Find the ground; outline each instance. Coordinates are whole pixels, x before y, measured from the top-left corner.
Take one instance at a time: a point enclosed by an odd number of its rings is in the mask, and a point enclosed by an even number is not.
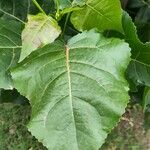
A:
[[[0,150],[47,150],[46,148],[42,146],[42,144],[37,141],[27,130],[26,126],[24,126],[28,123],[30,116],[30,108],[28,105],[24,106],[20,105],[5,103],[7,104],[0,104]],[[106,140],[106,142],[101,149],[102,150],[150,150],[150,129],[146,127],[146,125],[144,119],[144,114],[143,114],[141,106],[137,105],[133,105],[135,106],[130,106],[128,107],[119,124],[110,134]]]

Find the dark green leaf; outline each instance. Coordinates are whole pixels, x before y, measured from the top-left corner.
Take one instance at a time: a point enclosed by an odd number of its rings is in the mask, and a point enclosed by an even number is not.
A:
[[[150,23],[143,23],[145,24],[141,23],[136,24],[138,25],[137,28],[138,34],[141,41],[144,42],[150,41]]]
[[[129,79],[134,80],[132,81],[136,84],[142,84],[150,86],[150,43],[145,43],[145,44],[140,41],[137,34],[136,28],[130,17],[127,13],[124,13],[123,18],[123,27],[125,34],[126,41],[128,42],[132,50],[132,61],[130,64],[127,72]]]
[[[145,5],[144,0],[128,0],[128,7],[131,8],[139,8],[144,6]]]
[[[22,21],[26,21],[27,20],[27,16],[30,12],[30,14],[35,14],[39,13],[39,10],[38,9],[32,1],[33,0],[1,0],[0,3],[0,16],[6,19],[11,20],[9,19],[14,19],[14,17],[12,16],[14,16],[22,20]],[[54,13],[55,9],[54,3],[53,0],[37,0],[38,2],[47,14],[51,13],[52,14]],[[9,13],[10,15],[7,14]]]
[[[24,21],[26,20],[27,15],[29,12],[30,4],[30,0],[1,0],[0,3],[0,9],[20,19]],[[12,17],[2,12],[1,11],[1,16],[6,19],[13,19]]]
[[[12,84],[9,69],[16,64],[19,58],[21,43],[21,27],[20,23],[17,23],[13,21],[5,21],[1,19],[0,22],[0,88],[9,89],[13,89]]]

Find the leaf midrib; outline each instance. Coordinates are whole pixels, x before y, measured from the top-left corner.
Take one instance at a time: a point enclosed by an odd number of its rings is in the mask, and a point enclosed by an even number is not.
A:
[[[72,91],[71,80],[70,71],[69,56],[69,51],[70,49],[66,46],[65,45],[66,55],[66,61],[67,75],[68,81],[69,95],[69,99],[70,105],[72,112],[73,121],[75,133],[75,137],[78,150],[79,150],[78,142],[77,139],[77,135],[76,126],[74,113],[72,99]]]

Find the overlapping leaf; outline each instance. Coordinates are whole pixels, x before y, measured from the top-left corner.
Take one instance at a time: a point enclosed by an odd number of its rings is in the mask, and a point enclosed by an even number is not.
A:
[[[57,4],[58,9],[62,10],[68,8],[70,8],[76,6],[80,6],[85,4],[86,3],[84,2],[88,0],[66,0],[67,1],[61,0],[55,0],[56,6]]]
[[[12,71],[12,75],[15,86],[21,94],[27,97],[30,101],[32,108],[32,116],[28,128],[34,136],[46,146],[50,150],[98,150],[103,143],[107,135],[116,124],[121,116],[124,112],[129,99],[128,94],[128,85],[124,77],[125,70],[130,60],[130,49],[125,42],[115,38],[107,39],[100,34],[93,31],[85,32],[70,39],[67,45],[59,41],[53,43],[35,51]]]
[[[115,30],[122,31],[121,21],[122,13],[121,9],[120,2],[119,0],[114,0],[113,2],[109,0],[87,0],[84,7],[82,7],[82,9],[75,11],[73,13],[71,17],[71,21],[75,28],[81,31],[88,30],[94,28],[96,28],[100,30],[100,31],[103,30],[113,29]]]
[[[0,22],[0,88],[8,89],[12,89],[12,84],[9,69],[13,66],[15,65],[19,58],[21,42],[21,27],[20,23],[19,23],[12,21],[5,21],[1,19]]]
[[[136,32],[137,32],[133,22],[129,15],[126,13],[124,13],[123,18],[123,26],[125,34],[126,41],[127,41],[132,49],[132,60],[128,68],[128,75],[129,79],[131,79],[134,83],[139,84],[143,84],[149,86],[150,86],[150,43],[145,43],[145,44],[140,41]]]
[[[25,27],[25,28],[22,33],[22,49],[21,56],[20,60],[22,60],[27,56],[33,51],[38,48],[43,46],[52,42],[58,37],[61,32],[61,30],[57,23],[52,17],[44,15],[45,14],[40,14],[33,16],[34,15],[29,15],[28,18],[28,22]]]

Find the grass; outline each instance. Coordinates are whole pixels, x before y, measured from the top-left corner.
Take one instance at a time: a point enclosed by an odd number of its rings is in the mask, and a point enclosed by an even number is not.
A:
[[[1,104],[0,107],[0,146],[0,150],[45,150],[47,149],[43,147],[42,144],[37,141],[27,130],[26,125],[29,119],[30,113],[30,108],[29,106],[25,106],[9,104]]]
[[[27,106],[12,104],[7,103],[5,104],[0,104],[0,150],[46,150],[46,148],[42,146],[42,144],[37,141],[27,130],[26,125],[28,123],[30,116],[30,108],[27,104]],[[113,130],[106,140],[106,143],[102,146],[101,150],[150,150],[150,131],[149,129],[145,130],[144,125],[144,115],[143,115],[141,107],[139,105],[135,105],[135,106],[128,108],[125,115],[122,117],[121,121],[117,127]]]

